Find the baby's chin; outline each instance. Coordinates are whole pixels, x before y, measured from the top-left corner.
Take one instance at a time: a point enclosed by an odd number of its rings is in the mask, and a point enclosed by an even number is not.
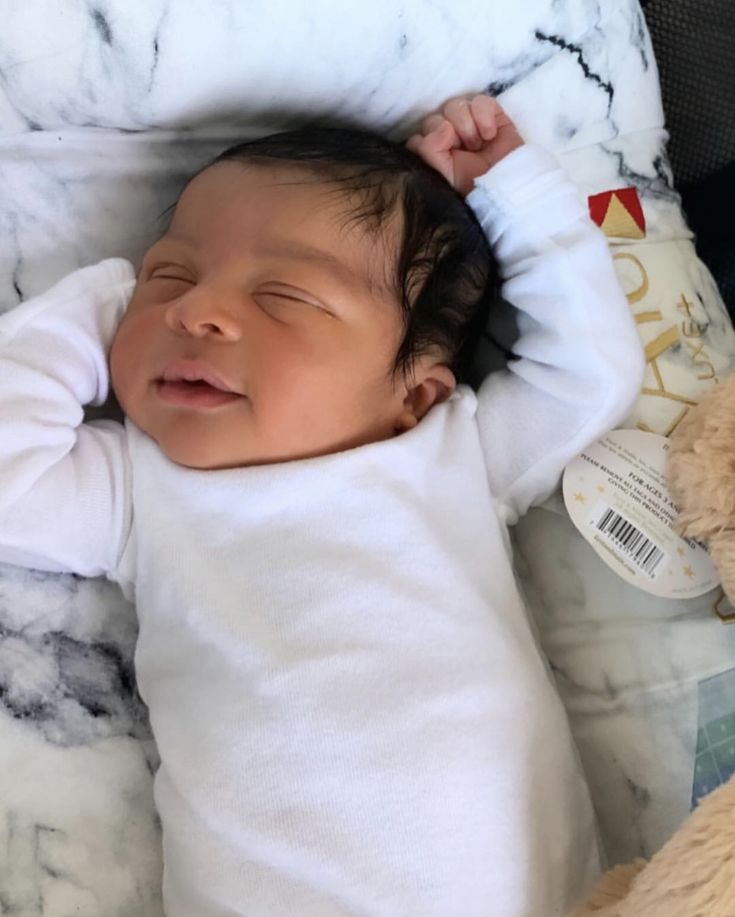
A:
[[[323,437],[311,438],[311,442],[295,441],[293,434],[288,438],[271,437],[268,442],[261,441],[253,430],[247,430],[249,418],[209,415],[196,412],[184,412],[164,416],[143,411],[141,416],[130,415],[132,420],[139,428],[156,442],[163,453],[172,463],[194,470],[217,470],[302,461],[340,453],[391,438],[398,433],[387,425],[341,436],[325,431]],[[230,409],[223,413],[238,413]]]
[[[173,463],[192,470],[222,470],[230,468],[245,467],[257,463],[241,449],[236,451],[211,441],[213,439],[200,436],[195,438],[170,435],[153,436],[163,454]]]
[[[216,436],[201,430],[192,436],[191,425],[181,424],[177,428],[160,431],[143,430],[156,441],[163,454],[173,463],[192,470],[212,471],[282,463],[306,457],[302,455],[291,455],[285,450],[270,452],[264,449],[258,449],[256,444],[242,441],[235,444],[220,440]]]

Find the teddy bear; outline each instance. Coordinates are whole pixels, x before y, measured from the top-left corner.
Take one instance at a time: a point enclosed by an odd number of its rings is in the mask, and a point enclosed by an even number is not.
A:
[[[735,917],[735,776],[704,798],[668,843],[648,862],[642,859],[610,870],[568,917]],[[717,569],[726,595],[735,605],[735,373],[707,393],[696,406],[691,408],[669,439],[668,484],[680,511],[676,525],[681,535],[705,544]]]
[[[722,587],[731,603],[735,605],[735,375],[731,375],[725,381],[711,389],[684,417],[669,439],[668,480],[671,493],[680,510],[676,526],[681,535],[705,544],[721,579]]]
[[[705,797],[668,842],[649,862],[639,859],[629,865],[613,867],[567,917],[735,917],[735,776]]]

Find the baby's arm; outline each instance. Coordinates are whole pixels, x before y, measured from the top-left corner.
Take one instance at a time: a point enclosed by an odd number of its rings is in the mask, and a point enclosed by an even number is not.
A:
[[[124,426],[108,419],[83,424],[83,405],[104,403],[108,393],[107,353],[134,281],[132,265],[122,259],[111,259],[73,272],[47,291],[0,316],[0,562],[56,572],[72,572],[87,576],[102,575],[115,567],[130,526],[130,478]]]
[[[518,308],[520,336],[513,349],[518,358],[504,371],[487,376],[478,393],[478,423],[492,490],[503,507],[508,525],[553,491],[567,462],[627,416],[643,383],[644,363],[642,347],[625,298],[616,277],[605,237],[591,221],[576,189],[549,153],[525,144],[496,101],[481,95],[457,108],[455,99],[444,107],[446,117],[424,124],[425,136],[412,138],[409,144],[463,192],[474,186],[467,199],[485,230],[499,264],[504,298]],[[496,134],[483,126],[483,119],[496,117],[500,123]],[[463,134],[450,136],[452,122],[463,125]],[[507,131],[499,150],[493,147]]]

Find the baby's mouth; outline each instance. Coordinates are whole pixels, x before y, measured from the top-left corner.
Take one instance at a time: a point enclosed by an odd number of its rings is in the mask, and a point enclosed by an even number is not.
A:
[[[179,384],[188,386],[192,386],[213,389],[217,388],[216,387],[202,379],[197,380],[178,380],[169,384]],[[220,388],[215,390],[221,390]]]
[[[219,372],[206,362],[200,359],[180,358],[170,363],[163,372],[160,378],[167,382],[176,382],[180,381],[191,382],[206,382],[211,386],[224,391],[235,391],[235,387],[222,377]]]
[[[214,408],[238,400],[243,396],[235,392],[223,390],[214,386],[203,380],[188,380],[166,381],[161,379],[156,382],[157,393],[160,399],[168,404],[196,408]]]

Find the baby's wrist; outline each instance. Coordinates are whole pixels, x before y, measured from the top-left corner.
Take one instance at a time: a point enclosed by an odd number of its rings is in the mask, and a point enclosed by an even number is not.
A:
[[[488,172],[512,153],[523,146],[526,143],[517,131],[508,131],[507,136],[502,137],[498,137],[491,147],[490,154],[488,161]]]

